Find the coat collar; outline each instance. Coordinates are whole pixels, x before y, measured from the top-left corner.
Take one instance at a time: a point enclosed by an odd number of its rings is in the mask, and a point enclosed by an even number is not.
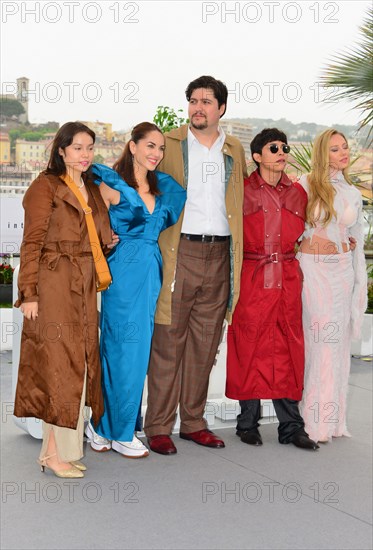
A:
[[[59,198],[66,202],[75,208],[80,212],[83,211],[81,207],[78,200],[72,192],[61,178],[55,176],[53,179],[57,185],[56,194]]]
[[[257,169],[249,176],[250,184],[256,189],[258,189],[261,185],[265,184],[266,185],[270,185],[260,176],[259,171],[259,169]],[[288,187],[292,186],[292,182],[287,175],[283,172],[280,180],[277,185],[282,185]]]
[[[78,200],[72,192],[61,178],[51,174],[47,174],[48,178],[56,185],[56,191],[55,195],[65,202],[72,206],[77,210],[80,217],[84,217],[84,214]],[[108,216],[107,209],[103,200],[101,197],[98,186],[93,183],[88,182],[87,185],[91,193],[89,199],[93,199],[98,211],[100,217],[104,222],[104,218]],[[110,225],[107,223],[101,223],[101,239],[103,244],[109,244],[112,242]]]
[[[44,175],[56,186],[56,190],[55,194],[61,199],[69,204],[81,212],[81,208],[78,200],[71,191],[65,183],[60,177],[53,174],[43,172]]]

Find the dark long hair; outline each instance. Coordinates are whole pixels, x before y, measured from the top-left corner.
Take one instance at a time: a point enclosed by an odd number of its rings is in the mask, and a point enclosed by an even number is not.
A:
[[[126,182],[130,186],[138,190],[138,184],[135,177],[132,155],[130,149],[130,143],[131,141],[137,144],[140,140],[145,138],[151,131],[157,131],[163,135],[162,132],[158,126],[152,123],[146,122],[142,122],[135,126],[132,131],[130,139],[126,144],[123,152],[120,158],[114,163],[113,168]],[[157,185],[157,179],[155,171],[148,171],[147,178],[149,185],[149,190],[152,195],[159,195],[159,191]]]
[[[46,173],[52,174],[58,176],[66,174],[66,166],[64,161],[59,152],[60,147],[63,151],[67,147],[72,144],[74,136],[79,133],[87,133],[92,139],[94,144],[96,136],[94,132],[87,126],[79,122],[67,122],[59,129],[53,141],[50,156],[47,167]],[[91,178],[90,167],[86,172],[82,174],[83,180],[86,181]]]

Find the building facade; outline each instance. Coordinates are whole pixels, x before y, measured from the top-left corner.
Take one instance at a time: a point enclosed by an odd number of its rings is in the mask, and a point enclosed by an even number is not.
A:
[[[29,141],[21,139],[17,139],[15,143],[15,163],[18,165],[25,164],[29,164],[34,165],[35,163],[44,164],[46,160],[46,154],[47,148],[50,143],[50,140],[36,141]]]
[[[250,148],[250,144],[253,138],[253,134],[252,127],[248,124],[240,122],[233,120],[226,119],[222,119],[219,123],[224,132],[238,138],[243,146],[245,152],[245,156],[247,160],[251,158]]]
[[[7,165],[11,163],[11,150],[10,143],[9,134],[5,133],[0,133],[0,165]]]

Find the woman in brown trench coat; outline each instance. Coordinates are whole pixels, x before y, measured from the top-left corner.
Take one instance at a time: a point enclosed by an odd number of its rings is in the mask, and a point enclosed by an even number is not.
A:
[[[94,422],[98,422],[104,410],[101,388],[101,374],[99,354],[95,268],[84,213],[77,198],[61,178],[68,174],[91,207],[96,229],[103,245],[109,245],[112,240],[107,210],[98,188],[90,179],[89,169],[93,160],[95,135],[87,126],[77,122],[68,122],[61,127],[54,140],[47,169],[34,180],[24,197],[25,223],[18,283],[19,298],[15,305],[20,308],[24,316],[19,369],[14,414],[19,417],[35,417],[43,420],[43,443],[39,460],[42,470],[47,467],[60,477],[82,477],[85,467],[79,460],[83,455],[83,404],[91,406]]]

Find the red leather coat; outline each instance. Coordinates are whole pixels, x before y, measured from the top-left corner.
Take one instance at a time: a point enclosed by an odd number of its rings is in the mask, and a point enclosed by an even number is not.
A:
[[[304,349],[301,300],[302,276],[298,261],[294,257],[295,244],[303,232],[308,195],[298,183],[292,183],[284,173],[276,187],[269,186],[256,171],[244,180],[244,259],[241,277],[240,297],[233,316],[232,325],[228,327],[227,373],[226,392],[227,397],[240,400],[253,399],[274,399],[287,398],[299,401],[302,396],[304,368]]]

